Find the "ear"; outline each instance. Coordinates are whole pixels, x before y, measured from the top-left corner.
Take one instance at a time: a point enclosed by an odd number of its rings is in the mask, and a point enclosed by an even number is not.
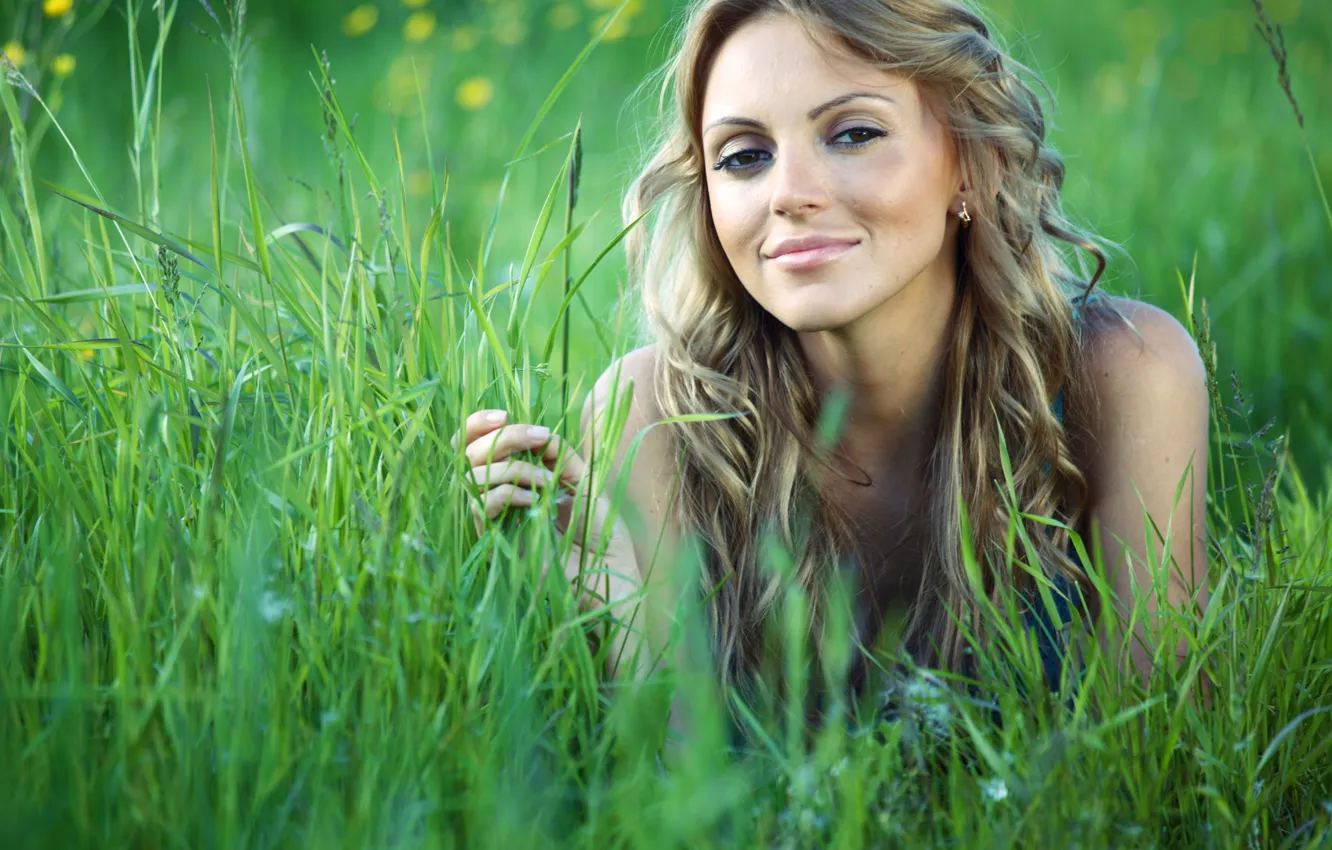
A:
[[[967,191],[967,187],[964,181],[959,187],[954,198],[949,206],[949,214],[956,215],[962,211],[964,201],[970,201],[970,196]]]

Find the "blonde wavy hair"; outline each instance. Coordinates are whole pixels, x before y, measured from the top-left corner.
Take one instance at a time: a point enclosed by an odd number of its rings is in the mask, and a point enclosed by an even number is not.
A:
[[[1061,402],[1070,423],[1094,416],[1075,302],[1090,293],[1106,267],[1105,243],[1071,224],[1060,209],[1063,162],[1046,142],[1046,123],[1036,93],[1015,72],[1029,73],[1002,52],[977,12],[957,0],[696,0],[688,10],[674,59],[662,69],[658,107],[663,135],[629,190],[622,209],[626,222],[651,213],[626,245],[656,349],[656,401],[663,416],[741,410],[745,416],[672,428],[682,467],[679,520],[704,543],[708,618],[721,680],[736,684],[757,669],[763,646],[763,624],[781,597],[782,579],[761,566],[762,535],[772,533],[795,555],[796,576],[812,600],[811,631],[821,633],[829,576],[855,549],[847,518],[818,487],[834,469],[813,438],[821,404],[795,333],[748,296],[728,261],[711,220],[700,131],[705,80],[724,41],[749,19],[768,11],[791,15],[821,44],[916,81],[951,133],[967,185],[974,224],[959,233],[958,294],[945,366],[946,384],[937,440],[928,465],[924,578],[902,636],[918,663],[963,673],[967,668],[960,622],[976,635],[987,634],[963,561],[966,544],[981,560],[985,595],[1001,606],[1000,586],[1030,591],[1034,579],[1004,554],[1012,509],[1002,492],[1001,433],[1010,461],[1019,513],[1054,518],[1076,529],[1088,502],[1086,480],[1072,459],[1077,434],[1051,408]],[[1023,518],[1045,575],[1061,574],[1090,592],[1090,581],[1068,555],[1068,533]],[[1090,278],[1074,248],[1089,252],[1097,266]]]

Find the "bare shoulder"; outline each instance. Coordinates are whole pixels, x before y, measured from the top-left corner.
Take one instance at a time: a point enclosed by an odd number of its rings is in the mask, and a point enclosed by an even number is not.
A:
[[[1165,604],[1192,612],[1207,606],[1207,563],[1206,536],[1209,417],[1207,374],[1195,343],[1186,329],[1165,310],[1127,299],[1111,299],[1109,304],[1120,316],[1099,310],[1089,323],[1086,344],[1089,377],[1097,397],[1096,413],[1089,422],[1092,439],[1082,464],[1088,485],[1090,528],[1097,531],[1114,603],[1127,623],[1137,616],[1140,623],[1150,621]],[[1131,643],[1132,664],[1142,673],[1157,664],[1156,639],[1139,625]],[[1182,640],[1175,650],[1177,659],[1188,644]],[[1146,613],[1130,614],[1142,603]]]
[[[613,452],[609,480],[617,481],[627,472],[626,500],[621,508],[632,538],[638,563],[647,581],[659,554],[670,564],[679,545],[680,533],[674,509],[678,469],[668,429],[655,426],[663,419],[656,401],[655,382],[658,356],[656,346],[648,345],[629,352],[611,364],[600,377],[589,394],[583,410],[583,432],[580,447],[587,457],[601,451],[597,440],[603,442],[623,404],[629,406]],[[637,439],[637,449],[629,456]]]
[[[1080,463],[1088,474],[1088,483],[1103,519],[1120,530],[1143,525],[1138,499],[1168,505],[1155,511],[1167,518],[1169,500],[1186,468],[1194,464],[1200,480],[1205,476],[1209,412],[1205,369],[1195,343],[1186,329],[1166,311],[1139,301],[1110,298],[1111,311],[1105,311],[1088,324],[1087,369],[1096,399],[1095,414],[1087,424],[1091,440]]]
[[[585,442],[594,419],[607,420],[609,415],[628,399],[629,410],[625,425],[625,436],[631,439],[634,434],[661,419],[655,399],[656,345],[650,344],[630,351],[610,364],[595,383],[584,405],[582,421],[583,428],[582,435]]]
[[[1146,406],[1155,408],[1164,403],[1205,402],[1205,370],[1195,342],[1178,320],[1160,308],[1128,298],[1110,298],[1109,305],[1120,317],[1109,316],[1090,324],[1087,342],[1088,371],[1105,415]]]

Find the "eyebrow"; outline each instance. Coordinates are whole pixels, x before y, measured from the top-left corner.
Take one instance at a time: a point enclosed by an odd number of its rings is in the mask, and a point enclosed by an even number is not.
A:
[[[826,112],[854,100],[864,98],[881,100],[896,105],[897,101],[890,96],[867,92],[851,92],[832,99],[810,110],[807,114],[807,120],[813,121]],[[765,127],[763,123],[754,119],[735,116],[726,116],[711,123],[704,129],[703,134],[721,125],[747,126],[761,129]]]

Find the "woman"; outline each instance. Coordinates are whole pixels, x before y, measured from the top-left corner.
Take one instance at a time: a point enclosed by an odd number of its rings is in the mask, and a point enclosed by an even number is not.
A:
[[[626,220],[652,208],[651,227],[628,244],[654,342],[625,356],[603,375],[584,410],[584,451],[598,451],[599,415],[633,381],[626,438],[667,417],[733,411],[743,416],[651,428],[628,469],[626,513],[641,523],[614,522],[602,538],[612,600],[630,596],[646,580],[648,649],[661,647],[673,601],[672,557],[688,534],[702,539],[714,660],[724,681],[740,681],[761,662],[763,623],[779,598],[780,581],[761,566],[761,537],[770,531],[796,553],[796,574],[815,602],[812,630],[821,628],[829,576],[838,564],[857,569],[856,637],[871,647],[888,613],[908,613],[902,644],[922,664],[964,671],[966,645],[949,610],[985,634],[965,560],[968,550],[981,557],[984,592],[995,600],[1004,585],[1034,596],[1035,579],[1003,554],[1010,521],[1000,440],[1011,460],[1012,489],[1043,573],[1060,590],[1094,591],[1063,529],[1024,518],[1052,517],[1099,543],[1117,604],[1125,612],[1151,582],[1148,555],[1173,559],[1169,587],[1145,607],[1207,605],[1204,518],[1208,410],[1203,366],[1189,334],[1169,315],[1145,304],[1090,294],[1106,265],[1102,251],[1060,212],[1063,163],[1048,145],[1040,105],[976,14],[955,0],[698,0],[666,79],[676,100],[661,145],[628,192]],[[465,422],[466,451],[487,517],[533,503],[542,487],[586,484],[584,456],[545,429],[507,422],[504,411],[482,411]],[[833,453],[819,452],[814,433],[821,405],[837,387],[850,390],[848,416]],[[564,508],[559,526],[576,537],[567,573],[577,575],[584,529]],[[1086,250],[1098,261],[1089,280],[1069,266],[1070,249]],[[1145,676],[1155,649],[1142,633],[1130,661]],[[601,532],[609,506],[597,497],[590,529]],[[1144,511],[1168,539],[1148,539]],[[514,458],[522,450],[538,451],[542,465]],[[615,473],[627,462],[627,438],[617,450]],[[1044,631],[1042,656],[1058,660]]]

